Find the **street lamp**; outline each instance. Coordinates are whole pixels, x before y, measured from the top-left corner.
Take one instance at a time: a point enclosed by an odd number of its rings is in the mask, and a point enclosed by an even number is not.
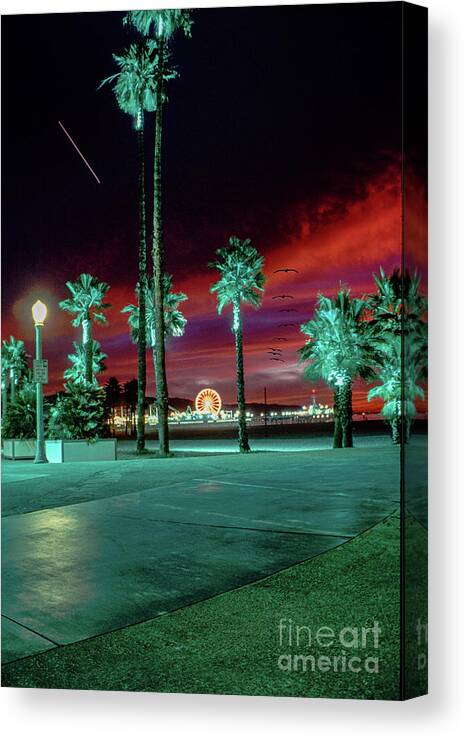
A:
[[[32,307],[32,314],[35,326],[36,346],[36,358],[34,362],[34,380],[36,384],[36,453],[34,463],[48,463],[45,450],[44,429],[43,400],[43,383],[46,383],[48,378],[47,364],[42,359],[42,330],[47,314],[47,307],[42,301],[37,300]]]

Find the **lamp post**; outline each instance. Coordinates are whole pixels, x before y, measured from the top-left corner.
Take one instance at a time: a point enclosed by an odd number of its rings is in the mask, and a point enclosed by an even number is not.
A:
[[[36,348],[36,360],[34,363],[34,380],[36,383],[36,453],[34,463],[48,463],[45,450],[44,429],[43,398],[43,383],[47,381],[47,377],[43,375],[42,356],[42,330],[47,314],[47,308],[45,304],[38,299],[31,308],[35,326]]]

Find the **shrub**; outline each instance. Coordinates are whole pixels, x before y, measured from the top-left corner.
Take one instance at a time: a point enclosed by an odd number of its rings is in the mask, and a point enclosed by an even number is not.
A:
[[[105,393],[101,387],[86,382],[78,385],[68,382],[65,386],[65,393],[58,396],[55,405],[51,408],[47,434],[50,439],[72,439],[77,440],[82,439],[93,441],[105,435],[105,407],[104,403]]]
[[[2,423],[2,434],[4,438],[14,439],[33,438],[36,436],[36,403],[35,384],[30,380],[25,378],[20,386],[14,399],[10,400],[6,408],[4,417]]]

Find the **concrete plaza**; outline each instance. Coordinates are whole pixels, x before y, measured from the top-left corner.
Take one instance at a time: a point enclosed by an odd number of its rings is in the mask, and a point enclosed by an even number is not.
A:
[[[36,466],[30,462],[3,462],[3,607],[2,612],[3,658],[6,662],[137,623],[243,585],[342,544],[395,510],[399,504],[399,451],[383,441],[354,449],[266,452],[243,455],[224,453],[184,456],[167,459],[129,457],[118,461]]]

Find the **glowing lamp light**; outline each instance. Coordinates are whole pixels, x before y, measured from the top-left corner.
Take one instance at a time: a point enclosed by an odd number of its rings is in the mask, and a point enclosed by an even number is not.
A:
[[[35,325],[38,326],[43,326],[47,315],[47,307],[41,300],[37,300],[32,307],[32,313]]]

